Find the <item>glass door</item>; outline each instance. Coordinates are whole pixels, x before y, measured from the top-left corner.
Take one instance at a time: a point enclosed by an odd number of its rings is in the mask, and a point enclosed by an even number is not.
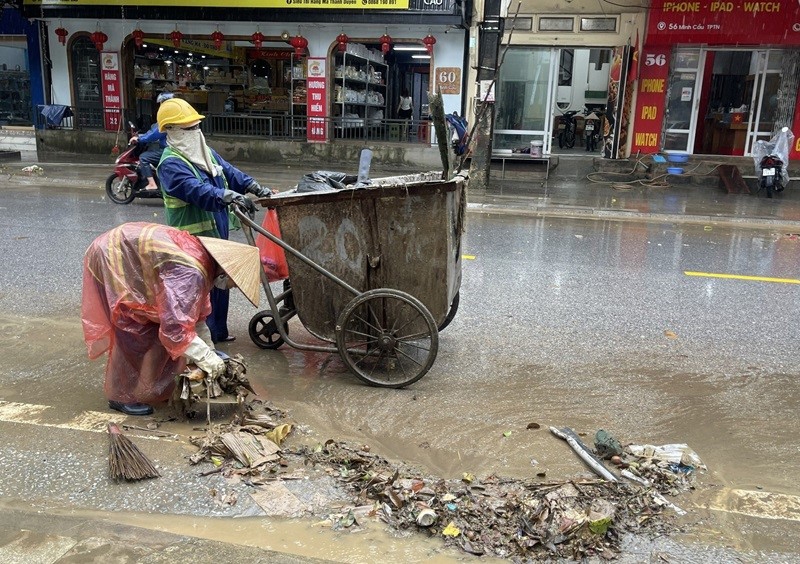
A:
[[[702,78],[701,54],[700,50],[677,49],[674,54],[670,76],[665,114],[665,126],[664,151],[691,152],[694,142],[699,101],[700,97],[698,93]]]
[[[544,155],[550,154],[554,84],[553,74],[557,69],[556,61],[557,49],[508,47],[499,75],[496,87],[496,117],[493,146],[495,150],[509,150],[529,148],[532,141],[542,141]]]
[[[748,75],[745,85],[745,94],[752,90],[749,102],[752,109],[747,131],[746,154],[752,154],[753,145],[759,140],[767,140],[771,138],[774,127],[776,121],[780,121],[778,113],[778,104],[781,92],[783,52],[775,50],[767,50],[765,51],[756,51],[753,56],[752,74]]]

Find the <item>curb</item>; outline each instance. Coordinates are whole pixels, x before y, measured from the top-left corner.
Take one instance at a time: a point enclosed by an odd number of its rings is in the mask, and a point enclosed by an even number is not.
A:
[[[473,203],[467,203],[467,211],[474,213],[512,215],[534,217],[554,217],[572,219],[584,219],[645,222],[660,223],[681,223],[703,225],[713,225],[743,227],[774,230],[778,229],[793,232],[800,232],[800,221],[718,215],[714,216],[709,215],[676,214],[645,212],[638,212],[619,210],[591,208],[574,208],[545,206],[519,207],[499,206],[491,204]]]

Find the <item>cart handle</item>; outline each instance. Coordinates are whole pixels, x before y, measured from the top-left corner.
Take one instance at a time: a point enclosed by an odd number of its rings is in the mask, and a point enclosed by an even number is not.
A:
[[[234,204],[231,207],[236,217],[247,227],[256,231],[266,237],[272,242],[278,245],[308,266],[324,276],[330,279],[355,296],[361,295],[360,291],[351,286],[328,271],[279,238],[257,225],[238,205]]]

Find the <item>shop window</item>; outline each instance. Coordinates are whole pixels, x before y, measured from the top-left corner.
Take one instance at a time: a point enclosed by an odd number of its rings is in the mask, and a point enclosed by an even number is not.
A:
[[[574,50],[570,49],[562,49],[560,57],[558,77],[558,86],[571,86],[572,84],[574,57]]]
[[[580,23],[580,31],[599,32],[616,32],[617,28],[617,17],[596,17],[594,18],[581,18]]]
[[[103,128],[101,93],[100,60],[100,54],[88,36],[80,36],[75,38],[71,45],[71,78],[77,117],[79,127],[94,128]]]
[[[538,29],[545,32],[572,32],[574,28],[574,19],[571,17],[540,17]]]
[[[512,25],[514,30],[521,31],[531,31],[533,27],[533,17],[517,17],[515,18],[508,18],[512,21],[506,23],[506,30],[511,29]]]

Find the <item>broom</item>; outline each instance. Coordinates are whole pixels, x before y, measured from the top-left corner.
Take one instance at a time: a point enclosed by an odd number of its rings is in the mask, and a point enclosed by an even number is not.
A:
[[[160,477],[160,474],[150,461],[129,438],[122,434],[118,426],[114,423],[108,423],[108,430],[110,438],[109,459],[109,468],[112,479],[117,480],[123,479],[129,481]]]

